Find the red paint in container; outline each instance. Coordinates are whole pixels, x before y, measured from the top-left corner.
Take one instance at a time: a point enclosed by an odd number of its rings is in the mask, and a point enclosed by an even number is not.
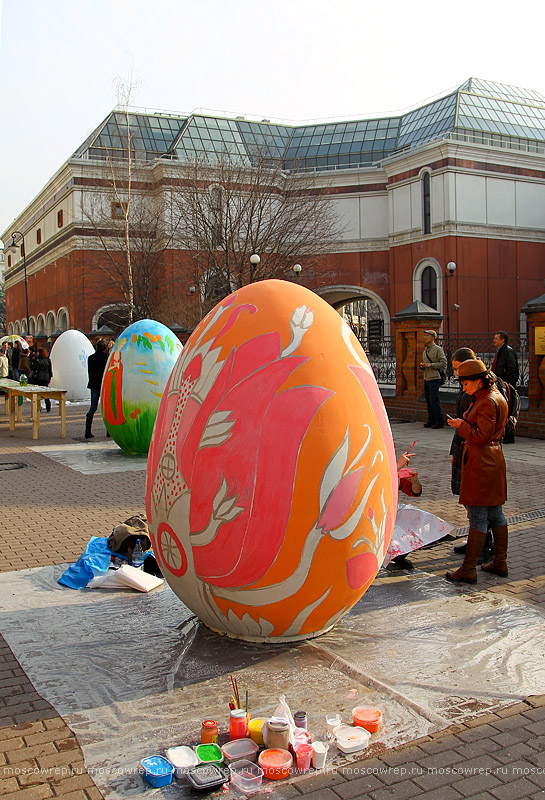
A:
[[[230,740],[245,738],[247,735],[247,723],[250,715],[243,709],[235,709],[231,711],[230,718]]]

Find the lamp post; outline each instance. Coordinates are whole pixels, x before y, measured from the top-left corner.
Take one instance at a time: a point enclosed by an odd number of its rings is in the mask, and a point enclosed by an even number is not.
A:
[[[446,291],[446,312],[447,332],[447,336],[448,348],[450,348],[450,319],[449,296],[449,279],[452,278],[454,273],[456,269],[456,263],[452,261],[449,261],[446,266],[447,271],[446,274],[446,283],[445,287]]]
[[[250,257],[249,262],[250,260],[250,283],[253,283],[254,273],[256,268],[259,264],[261,260],[259,255],[254,253]]]
[[[293,272],[295,275],[296,279],[299,279],[300,275],[302,271],[302,267],[301,265],[297,263],[292,268]]]
[[[21,231],[16,231],[11,234],[12,238],[11,242],[5,250],[10,253],[15,253],[17,248],[20,247],[23,258],[24,276],[26,311],[26,335],[30,335],[29,317],[28,294],[27,272],[26,267],[26,254],[24,242],[24,235]],[[20,240],[20,245],[16,242]]]

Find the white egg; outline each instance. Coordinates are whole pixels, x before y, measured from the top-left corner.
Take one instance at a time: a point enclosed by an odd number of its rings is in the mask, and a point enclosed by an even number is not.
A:
[[[50,355],[53,375],[50,385],[53,389],[67,389],[66,399],[72,401],[89,399],[90,393],[87,387],[88,379],[87,361],[89,356],[95,352],[92,343],[85,334],[77,330],[67,330],[59,336],[53,345]]]

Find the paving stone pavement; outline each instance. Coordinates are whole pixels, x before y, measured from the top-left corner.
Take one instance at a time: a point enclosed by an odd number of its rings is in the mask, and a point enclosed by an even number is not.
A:
[[[304,796],[309,800],[334,800],[403,798],[505,800],[545,797],[545,696],[530,696],[526,701],[480,716],[393,750],[381,752],[375,747],[350,766],[274,787],[271,795],[279,800]],[[80,555],[90,535],[108,535],[113,526],[133,513],[144,510],[145,471],[83,475],[29,449],[35,444],[66,445],[82,440],[86,406],[74,405],[67,408],[67,438],[61,439],[57,414],[42,414],[39,442],[32,442],[30,422],[26,421],[11,432],[6,417],[0,413],[0,464],[22,462],[24,469],[1,471],[2,527],[0,542],[0,572],[74,561]],[[74,735],[50,705],[41,698],[0,635],[0,795],[18,800],[36,800],[62,796],[63,800],[100,800],[102,796],[85,769],[82,752]],[[480,574],[476,590],[504,595],[545,609],[545,551],[534,544],[545,536],[545,444],[539,440],[517,438],[516,444],[505,447],[509,497],[504,510],[510,520],[509,579]],[[464,510],[450,494],[449,457],[450,429],[430,431],[419,424],[391,420],[397,451],[402,452],[416,438],[414,467],[418,469],[424,488],[422,497],[413,501],[462,529],[467,523]],[[416,567],[439,575],[459,563],[450,540],[414,553]],[[99,415],[94,422],[95,439],[88,447],[106,439]]]

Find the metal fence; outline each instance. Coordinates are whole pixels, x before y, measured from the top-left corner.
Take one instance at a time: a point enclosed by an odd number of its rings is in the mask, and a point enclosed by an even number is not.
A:
[[[386,385],[396,385],[396,346],[395,337],[370,338],[361,331],[354,330],[368,357],[378,383]],[[468,347],[474,350],[478,358],[484,362],[487,367],[491,367],[495,356],[495,351],[492,334],[459,334],[455,335],[438,337],[436,341],[444,350],[447,357],[447,388],[458,389],[459,385],[452,368],[451,357],[456,350],[462,347]],[[516,334],[509,334],[509,345],[515,349],[518,359],[520,373],[517,389],[521,395],[527,396],[528,392],[529,370],[529,348],[527,336]]]

